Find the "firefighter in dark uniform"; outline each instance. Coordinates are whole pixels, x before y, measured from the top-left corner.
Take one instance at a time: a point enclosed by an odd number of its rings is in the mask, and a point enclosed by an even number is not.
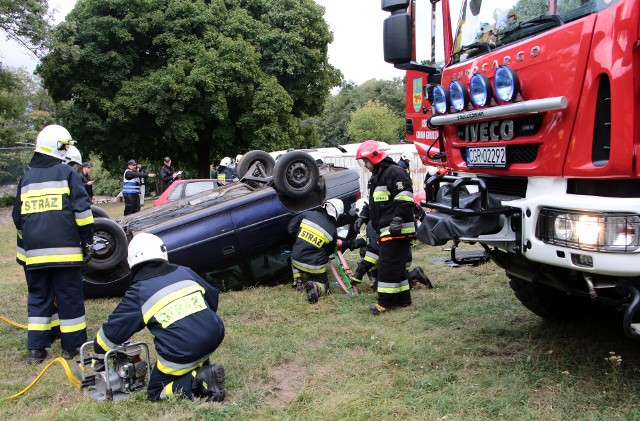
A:
[[[153,401],[181,396],[187,398],[202,397],[212,401],[222,401],[225,397],[224,380],[225,374],[222,366],[209,364],[209,358],[223,340],[225,332],[223,322],[216,313],[218,305],[218,290],[211,286],[190,269],[168,263],[166,246],[159,237],[146,233],[141,233],[133,237],[128,249],[128,262],[131,269],[132,284],[121,301],[97,334],[94,343],[94,351],[102,354],[126,342],[135,333],[147,327],[153,336],[158,360],[152,371],[147,390],[148,398]]]
[[[213,175],[213,178],[217,180],[220,185],[224,185],[227,183],[237,181],[233,168],[231,167],[232,163],[231,159],[228,157],[224,157],[220,162],[220,163]]]
[[[345,240],[344,246],[351,249],[360,248],[360,254],[362,259],[359,263],[350,281],[355,284],[360,284],[365,274],[372,280],[372,289],[377,290],[377,269],[379,258],[379,252],[380,248],[378,235],[367,217],[364,216],[368,214],[368,204],[367,199],[358,199],[349,213],[353,216],[359,217],[354,224],[355,231],[360,233],[360,227],[366,224],[366,236],[353,240]],[[424,285],[428,288],[433,288],[433,285],[420,266],[417,266],[411,269],[412,263],[412,254],[410,249],[405,266],[410,287],[420,283]]]
[[[360,164],[368,169],[372,174],[369,184],[369,196],[368,217],[379,238],[380,245],[378,267],[378,297],[377,304],[370,306],[371,314],[378,314],[390,309],[411,304],[410,285],[405,267],[410,250],[412,240],[415,236],[415,226],[412,182],[407,172],[398,166],[388,155],[378,142],[369,139],[361,144],[356,154],[356,158]]]
[[[292,219],[288,226],[289,234],[296,237],[291,254],[291,261],[294,281],[292,285],[301,291],[303,287],[310,303],[316,303],[322,294],[329,294],[329,284],[326,269],[329,257],[335,251],[337,237],[336,222],[343,213],[345,204],[339,199],[334,198],[324,202],[321,210],[304,212]]]
[[[28,289],[28,364],[43,362],[51,344],[52,330],[60,329],[62,352],[63,358],[73,358],[87,338],[81,269],[85,257],[92,253],[93,231],[93,219],[90,200],[79,176],[71,167],[63,163],[68,148],[74,144],[68,131],[60,125],[48,125],[37,135],[35,151],[28,169],[18,184],[16,200],[12,215],[18,234],[17,261],[24,265]]]

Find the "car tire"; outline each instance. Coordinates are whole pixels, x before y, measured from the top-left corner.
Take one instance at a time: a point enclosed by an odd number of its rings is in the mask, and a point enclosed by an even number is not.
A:
[[[119,225],[110,219],[100,218],[94,218],[94,232],[93,236],[94,240],[94,256],[83,266],[90,271],[103,271],[113,269],[121,262],[126,259],[128,244],[125,233]]]
[[[238,178],[242,179],[247,173],[252,164],[253,164],[258,160],[261,165],[258,166],[256,173],[250,175],[257,177],[271,177],[274,171],[275,161],[269,153],[261,150],[253,150],[244,154],[237,166],[237,170]]]
[[[94,218],[99,218],[97,217],[110,219],[110,218],[107,212],[101,208],[95,205],[91,205],[91,210]]]
[[[115,297],[119,297],[123,296],[130,286],[131,280],[131,273],[126,261],[122,261],[116,268],[106,271],[88,271],[84,268],[82,273],[83,281],[83,295],[85,299]]]
[[[275,186],[278,192],[292,199],[299,199],[303,198],[317,188],[319,179],[319,168],[314,158],[306,152],[300,151],[289,151],[278,158],[275,165],[273,180]]]

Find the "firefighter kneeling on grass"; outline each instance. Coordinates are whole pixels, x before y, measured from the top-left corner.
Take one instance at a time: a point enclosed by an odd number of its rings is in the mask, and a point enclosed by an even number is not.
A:
[[[209,358],[223,340],[225,331],[222,320],[216,313],[218,305],[218,290],[211,286],[190,269],[169,263],[166,246],[158,236],[142,232],[133,238],[128,249],[128,262],[131,269],[132,285],[97,335],[94,344],[95,353],[104,353],[122,344],[146,325],[154,337],[154,343],[158,357],[150,377],[147,391],[149,399],[153,401],[178,396],[187,398],[202,397],[209,401],[223,401],[226,395],[224,387],[224,368],[220,365],[210,365]]]
[[[305,290],[310,303],[316,303],[322,294],[329,294],[329,284],[326,269],[329,257],[335,251],[337,235],[336,224],[345,209],[342,200],[333,198],[323,202],[321,210],[304,212],[293,219],[288,226],[289,235],[296,235],[296,240],[292,248],[291,257],[293,276],[293,287],[300,291]]]

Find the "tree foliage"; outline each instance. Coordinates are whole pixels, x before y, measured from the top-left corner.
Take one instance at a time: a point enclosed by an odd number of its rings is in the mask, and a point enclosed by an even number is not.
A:
[[[404,131],[404,118],[395,113],[386,105],[374,100],[369,102],[364,106],[353,112],[348,126],[348,135],[356,142],[361,142],[370,139],[392,143],[398,143]]]
[[[0,0],[0,30],[4,33],[6,37],[14,40],[32,52],[37,56],[44,49],[48,30],[49,30],[48,0]]]
[[[199,176],[208,176],[209,164],[223,156],[233,156],[251,149],[283,149],[303,142],[300,122],[310,116],[319,114],[332,86],[339,84],[341,73],[328,63],[327,51],[332,35],[322,17],[323,9],[311,0],[79,0],[74,9],[54,31],[53,48],[37,68],[54,100],[72,100],[72,105],[61,114],[73,137],[80,139],[82,152],[94,151],[100,154],[109,168],[121,167],[126,159],[148,157],[160,162],[163,155],[170,155],[181,168],[197,165]]]
[[[330,97],[327,101],[323,115],[317,119],[317,127],[321,146],[334,146],[358,141],[349,133],[348,128],[352,113],[361,108],[371,101],[375,101],[387,106],[388,110],[398,117],[404,118],[405,112],[405,87],[403,78],[397,78],[393,80],[370,80],[358,86],[351,82],[344,82],[339,92],[335,95]]]

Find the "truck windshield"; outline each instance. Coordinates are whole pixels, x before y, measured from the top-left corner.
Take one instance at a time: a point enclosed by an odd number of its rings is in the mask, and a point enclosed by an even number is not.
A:
[[[589,0],[554,0],[548,1],[516,0],[463,0],[456,33],[452,63],[464,61],[494,49],[546,31],[600,10],[611,5],[617,1]]]

